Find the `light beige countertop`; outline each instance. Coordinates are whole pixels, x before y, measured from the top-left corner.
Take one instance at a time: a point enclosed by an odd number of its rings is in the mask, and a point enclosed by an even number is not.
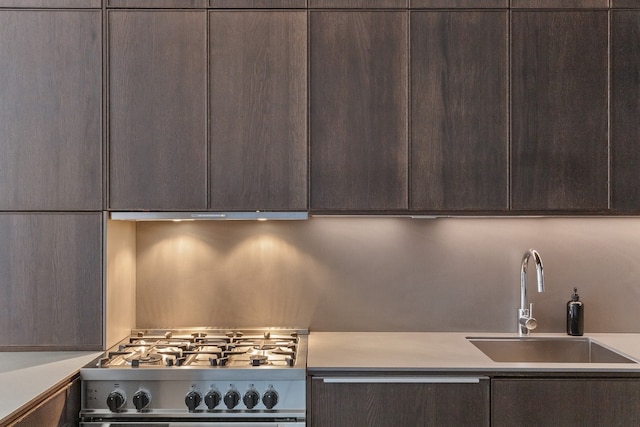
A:
[[[613,372],[640,373],[640,363],[520,363],[494,362],[471,343],[466,337],[517,337],[516,333],[501,333],[473,332],[462,333],[380,332],[313,332],[309,334],[308,369],[310,373],[350,371],[388,371],[461,372]],[[598,334],[585,334],[583,338],[591,338],[597,342],[639,362],[640,362],[640,334]],[[553,334],[533,333],[531,337],[561,337],[574,338],[563,334]]]
[[[77,373],[81,367],[85,365],[102,354],[101,352],[71,351],[63,351],[59,352],[0,352],[0,425],[6,420],[13,417],[24,410],[30,404],[60,387]]]
[[[309,338],[307,367],[310,373],[351,371],[444,372],[476,373],[489,372],[602,372],[640,373],[640,364],[614,363],[557,364],[553,363],[502,363],[494,362],[468,341],[466,337],[516,337],[516,334],[502,333],[471,332],[467,333],[424,332],[311,332]],[[104,353],[100,352],[0,352],[0,422],[13,417],[38,400],[61,386],[75,375],[79,369]],[[639,362],[640,362],[640,334],[607,334],[599,333],[584,335]],[[546,334],[538,333],[531,337],[567,337],[563,334]]]

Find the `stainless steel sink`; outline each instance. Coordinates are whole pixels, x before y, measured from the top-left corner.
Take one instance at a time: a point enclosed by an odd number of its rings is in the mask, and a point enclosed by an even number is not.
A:
[[[605,347],[589,338],[549,337],[466,337],[470,342],[495,362],[561,363],[637,363],[637,362],[611,349]]]

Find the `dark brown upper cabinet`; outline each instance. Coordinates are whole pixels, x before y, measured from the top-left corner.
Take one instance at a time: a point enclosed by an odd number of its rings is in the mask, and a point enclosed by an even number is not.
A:
[[[510,7],[513,9],[587,9],[608,9],[610,1],[619,1],[617,0],[510,0]]]
[[[209,5],[212,8],[227,9],[293,9],[306,9],[307,5],[307,0],[209,0]]]
[[[595,10],[518,10],[512,11],[511,78],[511,208],[517,211],[605,211],[608,207],[608,12]]]
[[[102,134],[102,39],[100,10],[0,10],[0,142],[0,210],[102,210],[103,203]]]
[[[108,8],[130,8],[153,9],[195,9],[197,8],[206,9],[208,0],[102,0],[105,1]]]
[[[0,348],[26,348],[56,350],[99,350],[103,348],[103,324],[102,247],[102,214],[98,212],[85,213],[0,213],[0,287],[2,294],[0,301]]]
[[[0,8],[31,8],[54,9],[60,9],[64,8],[69,9],[91,9],[89,8],[98,9],[101,7],[101,0],[0,0]]]
[[[408,4],[408,0],[308,0],[308,7],[311,9],[348,9],[352,8],[359,9],[394,8],[406,8]]]
[[[109,64],[109,207],[113,210],[205,210],[207,206],[207,12],[202,10],[108,10]]]
[[[307,186],[307,20],[306,11],[249,11],[210,11],[209,21],[210,53],[209,63],[210,83],[210,208],[214,210],[308,210]]]
[[[407,40],[408,20],[406,11],[336,11],[310,11],[310,136],[311,187],[310,204],[312,211],[383,211],[408,209],[408,44]]]
[[[610,0],[612,9],[613,8],[629,8],[640,9],[640,0]]]
[[[411,180],[410,209],[415,210],[438,211],[505,211],[509,208],[508,167],[508,11],[428,11],[411,13],[411,149],[410,174]]]
[[[513,0],[408,0],[410,4],[410,8],[417,9],[453,9],[457,8],[472,9],[505,9],[509,7],[509,2]]]
[[[612,14],[611,102],[611,208],[615,211],[640,211],[640,138],[640,10],[614,10]],[[640,7],[640,2],[636,2],[636,7]]]

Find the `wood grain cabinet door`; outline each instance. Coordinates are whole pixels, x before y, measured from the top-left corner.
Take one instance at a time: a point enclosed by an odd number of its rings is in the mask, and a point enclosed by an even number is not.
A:
[[[408,44],[407,40],[408,22],[407,13],[398,11],[310,11],[310,114],[311,210],[354,211],[408,210],[408,152],[407,119]]]
[[[411,156],[410,169],[411,183],[410,206],[412,210],[487,211],[506,211],[508,207],[508,67],[508,13],[504,11],[430,11],[411,13]]]
[[[640,381],[636,379],[589,378],[579,379],[546,378],[510,379],[493,379],[491,383],[491,425],[497,427],[507,427],[516,426],[527,427],[550,426],[577,427],[599,427],[603,426],[636,427],[640,418]]]
[[[0,300],[0,347],[36,347],[40,349],[101,350],[103,345],[102,227],[102,213],[0,213],[0,289],[2,293]]]
[[[640,211],[640,44],[640,10],[613,10],[612,15],[611,42],[612,46],[611,73],[611,208],[616,211]],[[635,5],[640,8],[640,1]]]
[[[477,383],[441,383],[425,381],[421,382],[414,377],[408,377],[406,383],[396,377],[392,379],[382,376],[372,381],[351,375],[346,382],[329,378],[327,383],[323,378],[312,377],[311,384],[310,422],[313,427],[353,427],[428,426],[451,427],[468,426],[489,427],[489,379],[484,379]]]
[[[608,12],[589,10],[517,10],[512,12],[511,75],[512,118],[511,125],[511,202],[513,210],[556,211],[605,211],[608,207]]]
[[[248,10],[244,11],[212,11],[209,16],[210,130],[210,208],[214,210],[307,210],[307,50],[307,17],[305,11],[271,11]]]
[[[102,210],[103,197],[102,140],[102,60],[101,11],[95,10],[0,10],[0,126],[0,210]]]
[[[113,210],[205,210],[207,205],[207,11],[184,10],[109,10],[108,15],[109,49],[109,207]]]

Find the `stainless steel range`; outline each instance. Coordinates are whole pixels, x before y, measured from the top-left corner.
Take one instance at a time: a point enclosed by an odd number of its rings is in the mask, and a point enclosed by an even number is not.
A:
[[[208,328],[154,330],[134,329],[129,338],[105,354],[103,358],[81,369],[80,374],[82,385],[81,426],[127,426],[144,425],[157,427],[190,426],[276,426],[281,427],[304,426],[306,415],[306,382],[307,330],[299,329],[266,328],[246,330]]]

